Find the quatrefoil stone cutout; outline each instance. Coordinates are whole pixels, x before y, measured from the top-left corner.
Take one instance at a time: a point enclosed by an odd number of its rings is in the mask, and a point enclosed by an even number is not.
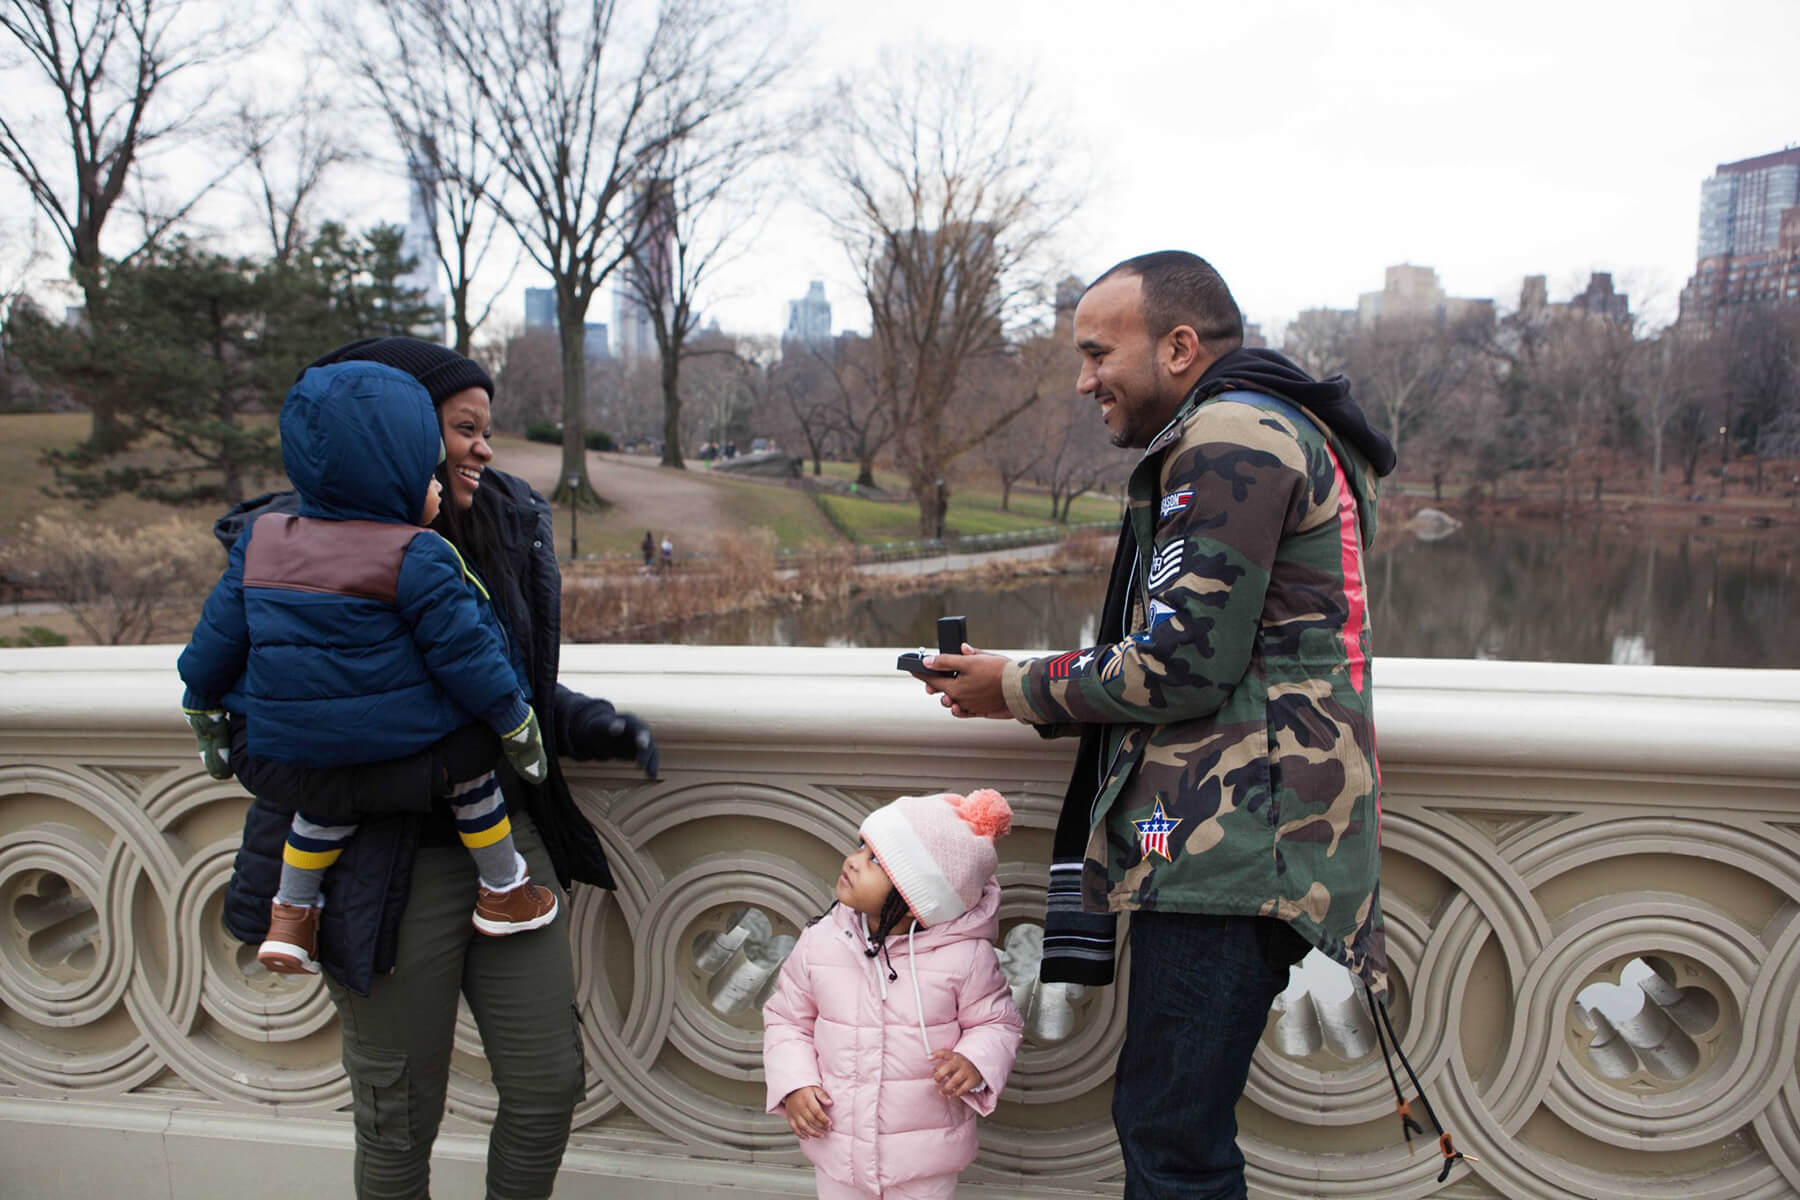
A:
[[[1677,967],[1663,957],[1634,957],[1621,969],[1618,983],[1602,980],[1582,989],[1575,1000],[1575,1017],[1592,1034],[1585,1046],[1589,1066],[1598,1076],[1614,1082],[1635,1081],[1653,1086],[1677,1083],[1688,1078],[1699,1068],[1703,1056],[1701,1040],[1717,1026],[1721,1007],[1716,997],[1702,986],[1682,985]]]
[[[88,977],[96,968],[99,957],[99,918],[90,899],[60,875],[50,871],[36,871],[23,876],[10,894],[11,921],[27,961],[49,978],[63,983]]]

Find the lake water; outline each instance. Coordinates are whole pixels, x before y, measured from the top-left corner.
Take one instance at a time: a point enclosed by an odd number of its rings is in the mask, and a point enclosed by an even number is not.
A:
[[[1438,541],[1422,541],[1402,530],[1383,534],[1370,560],[1370,598],[1376,649],[1382,655],[1730,667],[1800,668],[1800,547],[1784,535],[1757,540],[1742,534],[1673,534],[1657,537],[1592,528],[1493,528],[1469,525]],[[698,625],[671,637],[687,643],[887,647],[933,645],[936,617],[965,613],[974,644],[1017,649],[1059,649],[1092,644],[1105,580],[1097,574],[1034,582],[1004,590],[959,588],[900,596],[864,595],[804,609],[741,614]]]

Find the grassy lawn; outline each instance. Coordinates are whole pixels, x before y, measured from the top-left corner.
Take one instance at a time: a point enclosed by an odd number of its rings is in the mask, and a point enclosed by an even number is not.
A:
[[[954,533],[965,536],[1030,530],[1051,525],[1049,499],[1046,495],[1014,492],[1009,510],[1001,510],[999,489],[988,492],[971,489],[953,491],[946,519],[947,527]],[[860,497],[829,495],[821,498],[841,523],[853,532],[858,542],[867,543],[910,540],[918,536],[918,510],[909,498],[899,502],[874,501]],[[1070,522],[1113,521],[1119,516],[1116,502],[1104,496],[1079,498],[1071,508]]]
[[[140,525],[180,515],[208,528],[225,506],[213,500],[193,505],[171,505],[130,496],[115,496],[90,507],[71,500],[59,500],[45,494],[43,488],[54,483],[53,469],[40,461],[44,450],[73,448],[87,436],[92,424],[88,413],[54,413],[0,414],[0,538],[10,538],[37,513],[62,507],[78,515],[80,522],[116,526]],[[255,481],[246,485],[247,495],[286,485],[280,476],[259,486]]]

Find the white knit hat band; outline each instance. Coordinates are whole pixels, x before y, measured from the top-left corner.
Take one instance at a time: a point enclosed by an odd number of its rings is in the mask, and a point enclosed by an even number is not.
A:
[[[870,814],[862,824],[860,832],[863,841],[872,849],[921,924],[927,928],[962,915],[968,907],[957,894],[947,877],[940,871],[923,842],[896,806],[890,804]]]

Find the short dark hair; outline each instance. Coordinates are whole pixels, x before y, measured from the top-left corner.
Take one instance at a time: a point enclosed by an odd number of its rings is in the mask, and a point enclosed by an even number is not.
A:
[[[1089,285],[1089,289],[1116,275],[1136,275],[1142,282],[1142,313],[1152,339],[1159,339],[1180,325],[1192,327],[1203,345],[1216,356],[1240,347],[1243,340],[1243,317],[1224,280],[1207,261],[1187,251],[1167,250],[1134,256],[1111,267]]]

